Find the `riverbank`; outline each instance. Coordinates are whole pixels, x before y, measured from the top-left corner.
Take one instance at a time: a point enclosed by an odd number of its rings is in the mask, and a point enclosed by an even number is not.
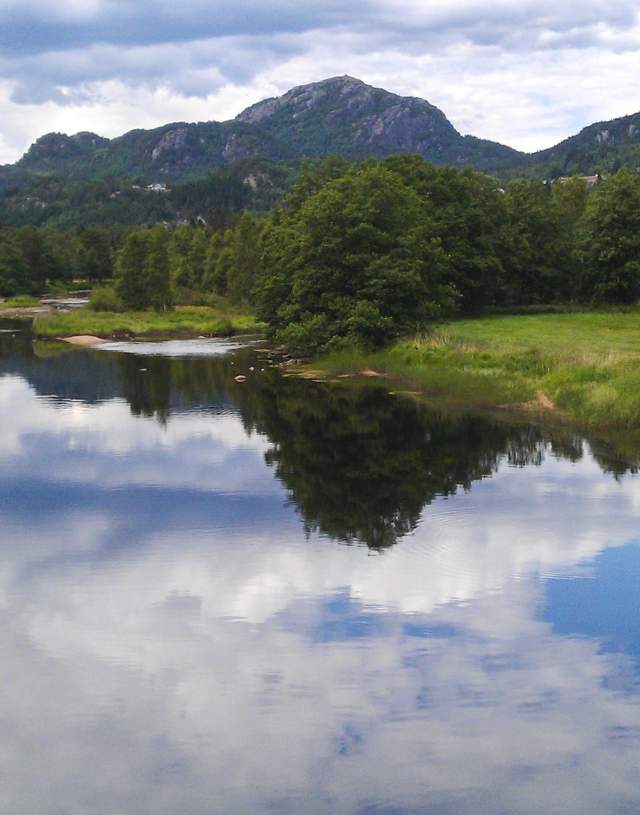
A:
[[[455,321],[438,326],[429,334],[397,342],[389,348],[375,353],[344,351],[315,361],[305,370],[308,376],[331,378],[378,374],[389,378],[394,388],[415,391],[426,397],[454,407],[508,409],[548,415],[588,427],[640,429],[640,311],[507,316]]]
[[[262,331],[266,327],[250,314],[232,311],[223,311],[211,307],[189,306],[177,306],[174,311],[160,312],[147,311],[139,312],[97,312],[87,308],[70,311],[62,314],[56,313],[37,315],[34,320],[33,331],[38,338],[64,338],[87,335],[105,339],[141,337],[159,337],[227,336],[238,333],[248,333]]]
[[[41,305],[40,301],[36,298],[26,295],[21,295],[8,298],[0,299],[0,317],[10,318],[12,317],[35,316],[35,315],[48,312],[49,308]]]

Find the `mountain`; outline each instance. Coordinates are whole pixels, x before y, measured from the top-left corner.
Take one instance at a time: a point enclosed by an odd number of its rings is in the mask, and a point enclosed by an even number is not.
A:
[[[433,162],[480,167],[514,159],[520,155],[517,151],[493,142],[462,136],[439,109],[424,100],[413,97],[404,97],[370,86],[349,76],[342,76],[295,88],[282,96],[257,103],[240,114],[235,121],[253,125],[286,147],[291,157],[318,156],[332,153],[351,158],[359,158],[411,152],[416,153]]]
[[[430,161],[482,168],[517,159],[521,154],[510,148],[489,141],[462,136],[439,109],[422,99],[401,96],[369,86],[359,80],[345,76],[294,88],[283,96],[254,104],[230,122],[175,123],[151,130],[135,130],[111,141],[91,133],[81,133],[71,136],[52,132],[38,139],[20,161],[11,167],[0,168],[5,176],[18,173],[59,175],[72,178],[101,179],[120,176],[135,177],[149,182],[178,181],[198,177],[214,169],[242,160],[259,157],[273,160],[294,162],[304,158],[335,154],[354,159],[405,152],[418,153]]]
[[[580,173],[609,172],[623,166],[640,166],[640,114],[592,125],[552,148],[528,155],[494,142],[460,134],[441,110],[421,98],[399,96],[345,75],[294,88],[282,96],[257,102],[228,122],[174,123],[150,130],[137,129],[111,140],[87,131],[70,136],[52,132],[38,139],[17,163],[0,167],[0,221],[15,223],[137,223],[161,219],[192,218],[205,211],[270,206],[290,182],[293,169],[304,157],[315,158],[333,154],[356,160],[406,152],[417,153],[433,163],[480,169],[504,178],[521,177],[544,178]],[[168,185],[171,194],[164,195],[145,189],[150,185]]]

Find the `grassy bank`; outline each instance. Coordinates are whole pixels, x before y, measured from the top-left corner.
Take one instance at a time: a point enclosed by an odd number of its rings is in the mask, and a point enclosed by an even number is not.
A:
[[[265,328],[252,315],[233,311],[222,311],[211,307],[183,306],[171,311],[157,313],[152,311],[115,313],[111,312],[96,312],[87,308],[80,309],[61,314],[54,313],[38,316],[34,322],[34,334],[44,338],[59,338],[80,335],[90,335],[107,338],[137,336],[196,336],[200,335],[217,336],[226,336],[236,333],[248,333]]]
[[[439,326],[430,334],[398,342],[386,350],[370,354],[344,352],[316,361],[312,368],[329,376],[375,371],[389,376],[403,387],[419,391],[459,407],[510,407],[548,413],[586,426],[640,428],[640,311],[497,317],[457,321]]]
[[[40,305],[39,299],[26,295],[19,295],[5,299],[0,301],[0,312],[8,310],[27,308],[33,308]]]

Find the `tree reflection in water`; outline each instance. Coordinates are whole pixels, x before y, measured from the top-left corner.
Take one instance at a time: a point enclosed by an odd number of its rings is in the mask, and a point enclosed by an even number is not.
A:
[[[238,409],[247,432],[263,433],[271,443],[265,459],[285,486],[309,533],[315,531],[346,543],[363,543],[375,550],[387,549],[415,528],[425,507],[437,496],[448,496],[495,472],[502,462],[518,467],[540,464],[548,453],[575,462],[583,456],[583,437],[568,430],[549,432],[529,424],[498,421],[477,414],[454,418],[428,409],[413,400],[390,395],[384,386],[358,383],[328,384],[282,376],[278,370],[264,367],[253,351],[245,349],[225,358],[171,358],[74,350],[70,353],[38,355],[27,332],[0,334],[0,374],[8,363],[40,392],[49,393],[48,382],[68,380],[61,396],[93,402],[111,398],[126,399],[134,415],[152,416],[165,425],[173,411],[221,411]],[[594,456],[604,471],[617,477],[637,467],[618,455],[613,445],[591,441]],[[250,374],[244,383],[234,381],[238,372]]]

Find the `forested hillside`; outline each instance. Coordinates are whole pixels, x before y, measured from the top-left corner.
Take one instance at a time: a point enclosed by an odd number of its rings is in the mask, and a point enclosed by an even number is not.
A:
[[[416,154],[435,164],[481,169],[506,182],[509,178],[527,177],[541,180],[576,174],[611,173],[624,166],[634,169],[640,164],[640,114],[591,126],[553,148],[528,155],[496,143],[460,134],[441,110],[422,99],[398,96],[350,77],[338,77],[292,89],[283,96],[254,104],[230,122],[175,123],[151,130],[135,130],[112,140],[87,132],[69,136],[54,132],[39,138],[17,164],[0,167],[0,222],[15,225],[32,224],[56,227],[175,222],[200,218],[217,224],[222,212],[265,211],[278,203],[297,176],[304,161],[334,155],[355,161],[406,153]]]

